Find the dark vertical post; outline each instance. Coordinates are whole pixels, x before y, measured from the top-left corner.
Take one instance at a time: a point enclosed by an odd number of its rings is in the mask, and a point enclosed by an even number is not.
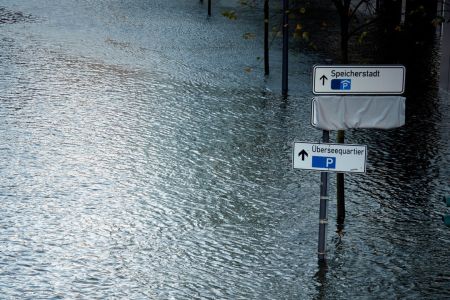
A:
[[[349,38],[349,34],[350,18],[348,13],[350,9],[351,0],[344,0],[340,9],[340,18],[341,26],[340,30],[341,48],[341,64],[347,64],[349,60],[348,46]],[[345,219],[345,200],[344,185],[345,179],[343,173],[336,173],[336,188],[337,210],[337,232],[340,237],[343,231]],[[341,130],[338,130],[337,135],[337,143],[344,143],[345,139],[345,131]]]
[[[208,16],[211,16],[211,0],[208,0]]]
[[[345,182],[344,173],[336,173],[336,188],[337,210],[336,216],[337,224],[337,233],[341,236],[343,232],[345,220],[345,188],[344,184]],[[339,130],[337,133],[337,143],[344,143],[345,139],[345,131]]]
[[[326,259],[326,235],[328,220],[327,216],[328,202],[329,197],[328,194],[328,172],[321,172],[320,200],[319,225],[319,231],[318,254],[318,258],[319,262],[324,262]],[[329,131],[324,130],[322,139],[324,143],[329,143]]]
[[[289,5],[288,0],[283,0],[283,26],[282,30],[283,34],[283,47],[282,68],[282,95],[286,97],[287,96],[288,88],[288,34],[289,36],[288,27],[288,15]]]
[[[264,5],[264,65],[265,75],[269,75],[269,0],[265,0]]]

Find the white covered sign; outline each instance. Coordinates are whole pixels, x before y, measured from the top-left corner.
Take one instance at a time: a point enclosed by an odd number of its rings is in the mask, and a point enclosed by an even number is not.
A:
[[[319,96],[312,99],[312,111],[311,122],[314,127],[324,130],[344,130],[354,128],[366,128],[389,129],[399,127],[405,125],[405,97],[397,96]]]

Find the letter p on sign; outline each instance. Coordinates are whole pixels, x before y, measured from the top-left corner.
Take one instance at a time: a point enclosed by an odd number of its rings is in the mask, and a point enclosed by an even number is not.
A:
[[[327,157],[326,160],[326,167],[329,168],[335,168],[335,158]]]

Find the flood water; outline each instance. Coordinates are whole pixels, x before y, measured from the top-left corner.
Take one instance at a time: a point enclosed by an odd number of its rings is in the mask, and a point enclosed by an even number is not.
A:
[[[290,95],[286,101],[280,97],[280,41],[272,43],[272,76],[263,78],[261,16],[258,10],[241,9],[235,22],[221,16],[220,11],[239,8],[234,1],[214,1],[213,18],[206,17],[206,1],[165,0],[3,0],[0,5],[0,299],[442,299],[450,297],[450,229],[442,225],[441,216],[449,211],[442,201],[443,194],[450,194],[450,98],[448,90],[439,87],[439,45],[430,50],[430,59],[409,73],[407,88],[407,125],[393,130],[348,130],[347,143],[368,144],[368,173],[346,176],[347,214],[344,238],[339,242],[332,223],[328,230],[328,270],[320,270],[317,263],[319,173],[292,169],[292,142],[297,141],[319,141],[322,133],[310,126],[311,72],[313,64],[324,62],[319,55],[290,52]],[[330,220],[336,216],[333,200],[330,206]],[[242,38],[248,33],[256,34],[254,39]],[[333,175],[330,195],[335,195]]]

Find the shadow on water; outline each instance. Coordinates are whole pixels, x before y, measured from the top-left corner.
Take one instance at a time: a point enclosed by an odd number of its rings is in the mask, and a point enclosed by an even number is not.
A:
[[[441,25],[439,32],[440,36],[441,51],[440,52],[441,56],[440,65],[440,88],[448,93],[450,92],[450,23],[445,23]]]

